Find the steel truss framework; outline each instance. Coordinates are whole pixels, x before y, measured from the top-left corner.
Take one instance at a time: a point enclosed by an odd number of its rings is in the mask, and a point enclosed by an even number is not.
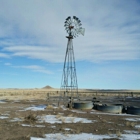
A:
[[[66,51],[64,64],[63,71],[62,79],[61,83],[61,87],[60,90],[62,94],[62,90],[64,92],[64,96],[69,96],[73,97],[74,95],[78,96],[78,89],[77,78],[76,71],[75,60],[74,56],[73,43],[73,39],[72,41],[73,37],[71,36],[66,37],[68,38],[68,41]]]

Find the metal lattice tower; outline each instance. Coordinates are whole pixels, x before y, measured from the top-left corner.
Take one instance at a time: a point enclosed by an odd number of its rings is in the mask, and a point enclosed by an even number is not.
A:
[[[71,97],[73,92],[75,92],[77,95],[78,93],[78,89],[77,78],[76,73],[75,60],[74,55],[73,44],[72,37],[68,36],[68,42],[66,52],[64,64],[63,70],[63,74],[61,84],[61,91],[65,91],[66,94],[70,93],[70,95]]]
[[[65,24],[65,26],[64,24],[66,30],[69,35],[68,37],[67,35],[68,41],[66,51],[64,63],[63,72],[62,78],[60,91],[65,93],[64,97],[65,96],[69,96],[68,95],[72,97],[74,96],[74,94],[75,93],[77,94],[75,94],[77,97],[78,95],[78,88],[77,79],[76,70],[75,61],[73,45],[73,38],[78,36],[80,34],[84,35],[85,29],[81,27],[81,22],[77,17],[73,16],[73,18],[69,17],[66,19]]]

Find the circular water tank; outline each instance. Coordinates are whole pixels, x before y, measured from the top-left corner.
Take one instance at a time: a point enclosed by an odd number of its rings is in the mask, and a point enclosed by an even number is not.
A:
[[[127,114],[129,114],[140,115],[140,107],[132,106],[128,107],[127,108],[127,112],[126,110]]]
[[[78,109],[92,109],[93,107],[93,102],[87,101],[76,101],[78,102],[73,102],[73,108]]]
[[[96,109],[100,111],[111,113],[122,113],[123,105],[121,104],[96,104]]]

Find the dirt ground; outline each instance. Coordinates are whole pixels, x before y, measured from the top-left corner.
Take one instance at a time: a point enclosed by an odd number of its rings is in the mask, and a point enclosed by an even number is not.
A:
[[[0,119],[0,139],[3,140],[29,140],[31,136],[34,137],[44,137],[44,134],[53,133],[61,133],[59,132],[66,134],[68,133],[75,134],[83,132],[85,133],[102,134],[106,134],[110,135],[115,133],[119,137],[123,133],[125,133],[124,130],[135,130],[139,132],[140,134],[140,130],[136,129],[135,124],[140,125],[140,119],[137,123],[125,120],[125,118],[137,118],[140,116],[132,116],[118,115],[120,114],[112,115],[107,113],[105,114],[98,111],[97,110],[95,114],[93,110],[81,110],[77,112],[72,111],[75,109],[68,109],[67,107],[65,111],[63,107],[53,108],[54,104],[50,105],[43,110],[38,111],[26,110],[25,109],[25,108],[33,106],[43,105],[47,105],[47,102],[44,100],[33,100],[35,101],[27,100],[5,100],[5,103],[1,103],[0,106],[0,116],[7,116],[7,118]],[[62,122],[62,124],[57,123],[53,124],[48,123],[44,122],[40,123],[37,120],[37,116],[50,115],[59,115],[62,114],[62,116],[70,116],[77,117],[86,118],[90,120],[93,120],[93,123],[84,123],[80,122],[74,123],[68,123]],[[15,118],[19,118],[21,120],[19,121],[11,121]],[[42,125],[45,127],[34,127],[37,125]],[[22,124],[26,124],[30,126],[22,126]],[[64,128],[70,128],[70,130],[69,131]]]
[[[67,108],[63,106],[63,104],[58,107],[56,101],[47,101],[47,92],[43,91],[38,94],[37,95],[37,91],[28,91],[24,92],[24,90],[20,90],[20,93],[16,90],[2,90],[0,92],[0,140],[30,140],[31,137],[36,137],[43,138],[44,134],[57,133],[70,134],[89,133],[101,135],[100,134],[110,135],[115,134],[118,138],[110,138],[114,140],[120,138],[121,134],[125,134],[126,130],[135,131],[140,135],[140,127],[138,128],[134,127],[137,125],[140,126],[140,115],[118,114],[114,114],[101,112],[93,109],[91,110],[79,110]],[[126,98],[129,100],[124,102],[124,97],[117,97],[113,98],[108,96],[104,97],[98,97],[97,100],[108,102],[115,102],[111,99],[115,99],[116,103],[121,101],[127,105],[131,105],[131,98]],[[51,123],[43,121],[41,123],[39,120],[41,117],[46,115],[56,115],[57,118],[63,122],[61,123]],[[73,121],[69,123],[65,123],[64,117],[68,117],[73,117],[84,118],[93,121],[89,123],[77,122],[76,123]],[[46,106],[45,109],[33,111],[32,109],[27,110],[28,107],[40,106],[41,105]],[[133,106],[134,105],[140,106],[139,97],[135,97],[135,102],[133,102]],[[84,96],[83,94],[83,99],[89,99],[94,97],[92,96]],[[57,96],[57,91],[56,94],[52,94],[53,96]],[[136,117],[137,121],[133,121]],[[129,118],[132,120],[125,120]]]

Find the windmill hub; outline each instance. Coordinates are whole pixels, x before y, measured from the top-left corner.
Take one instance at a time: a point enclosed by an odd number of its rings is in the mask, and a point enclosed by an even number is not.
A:
[[[75,27],[73,26],[69,26],[69,29],[73,29]]]

